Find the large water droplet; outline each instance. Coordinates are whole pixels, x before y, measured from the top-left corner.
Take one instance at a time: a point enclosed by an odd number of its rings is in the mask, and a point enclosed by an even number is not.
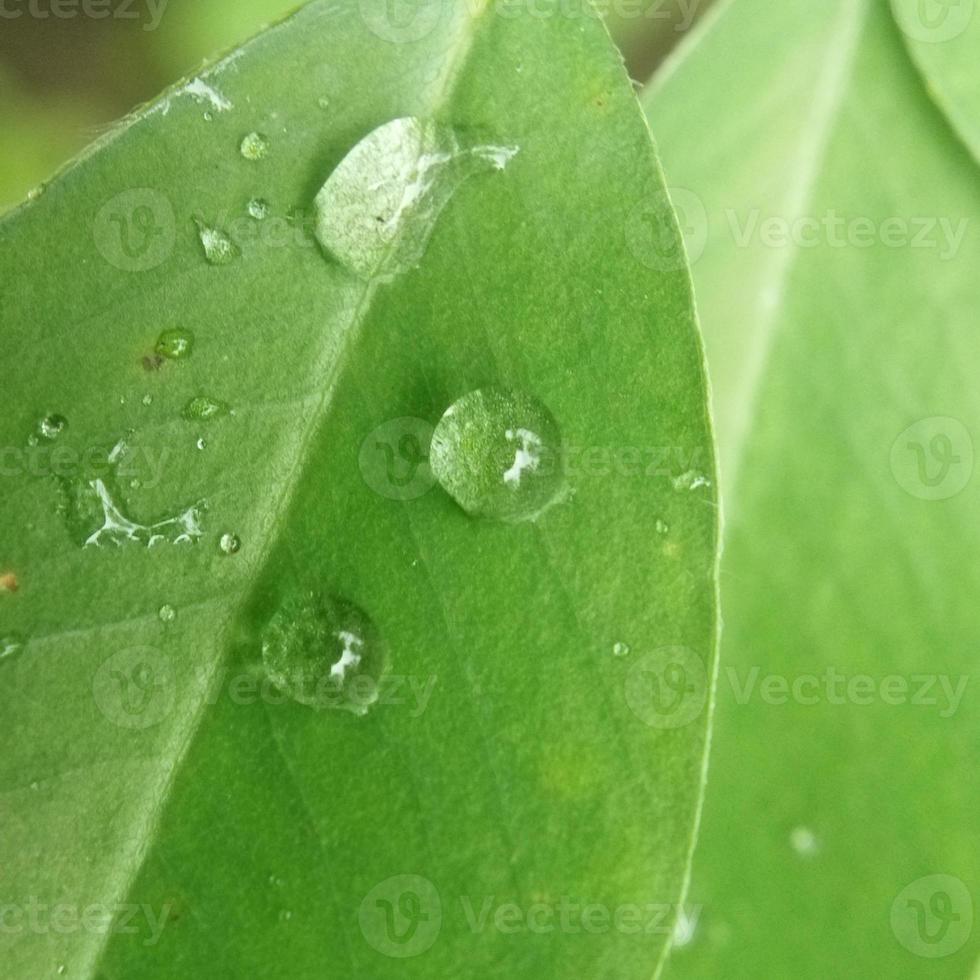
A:
[[[558,425],[551,413],[539,401],[524,393],[488,388],[470,392],[450,407],[436,427],[431,444],[430,463],[433,474],[443,487],[468,514],[513,522],[534,519],[557,499],[564,483],[560,465],[561,439]]]
[[[223,232],[195,218],[200,240],[204,250],[206,259],[210,264],[220,266],[228,265],[241,255],[240,250]]]
[[[262,632],[262,656],[266,671],[272,682],[296,702],[318,708],[342,710],[363,715],[378,698],[378,684],[386,668],[387,659],[378,631],[367,615],[352,603],[326,594],[304,591],[289,596],[281,603]]]
[[[257,132],[251,132],[243,138],[240,147],[241,156],[250,161],[257,161],[262,159],[268,154],[269,148],[269,141],[265,136]]]
[[[155,346],[156,353],[168,359],[177,360],[189,357],[193,350],[194,338],[191,331],[183,329],[170,329],[162,332]]]
[[[22,651],[26,642],[22,634],[16,633],[7,633],[0,636],[0,661],[11,659]]]
[[[184,407],[182,413],[184,418],[189,421],[207,421],[224,416],[230,411],[230,406],[226,403],[207,396],[199,396],[190,400]]]
[[[68,422],[64,416],[59,414],[52,414],[46,416],[39,421],[37,428],[37,434],[42,438],[49,441],[54,441],[67,428]]]
[[[316,198],[316,236],[323,248],[361,278],[388,280],[412,268],[422,258],[440,213],[464,180],[480,172],[503,169],[519,150],[515,147],[479,143],[442,124],[406,117],[385,124],[358,143],[328,179]]]
[[[178,512],[149,523],[141,523],[127,514],[129,509],[111,476],[96,479],[64,478],[59,481],[62,492],[62,512],[71,535],[82,547],[94,547],[138,545],[151,548],[161,544],[193,544],[203,536],[202,515],[207,506],[201,501]]]

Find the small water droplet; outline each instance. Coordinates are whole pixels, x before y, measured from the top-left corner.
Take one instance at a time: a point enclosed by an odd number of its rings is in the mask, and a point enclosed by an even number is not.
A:
[[[31,791],[36,792],[39,790],[39,785],[40,785],[38,781],[34,781],[30,783],[30,787]]]
[[[558,498],[563,482],[559,458],[562,444],[559,429],[553,415],[538,401],[525,393],[486,388],[468,393],[449,408],[436,427],[431,444],[430,465],[435,478],[468,514],[512,522],[533,520]]]
[[[184,418],[189,421],[207,421],[224,416],[229,412],[230,406],[223,402],[206,396],[199,396],[190,400],[184,407],[182,413]]]
[[[204,250],[206,259],[210,264],[218,266],[228,265],[240,256],[240,249],[223,232],[195,218],[200,240]]]
[[[694,470],[690,470],[673,479],[673,485],[676,490],[685,490],[690,491],[711,486],[711,481],[704,475]]]
[[[212,111],[206,111],[202,114],[205,121],[210,122],[212,121],[214,117]]]
[[[292,911],[284,909],[280,911],[279,916],[279,920],[284,923],[290,921],[292,917]]]
[[[285,883],[284,879],[274,874],[270,875],[268,880],[269,884],[274,887],[279,888],[283,887]]]
[[[221,536],[219,543],[220,550],[226,555],[235,555],[241,550],[241,540],[236,534],[226,533]]]
[[[155,350],[158,355],[171,360],[177,360],[189,357],[193,349],[194,339],[192,332],[188,330],[179,328],[165,330],[159,337],[155,346]]]
[[[161,621],[165,623],[169,623],[174,621],[176,617],[176,610],[172,605],[166,604],[159,609],[158,615]]]
[[[810,828],[803,826],[798,826],[791,831],[790,838],[790,844],[794,851],[800,856],[809,858],[814,856],[820,851],[820,846],[815,834]]]
[[[199,438],[196,442],[196,448],[200,451],[206,450],[207,445],[207,441],[203,438]]]
[[[362,279],[387,281],[415,266],[424,254],[439,215],[464,181],[478,173],[504,169],[518,151],[516,147],[474,143],[450,127],[414,118],[402,118],[381,126],[358,143],[330,176],[316,198],[316,236],[324,250]]]
[[[617,657],[625,657],[629,655],[631,651],[631,647],[627,644],[622,642],[616,642],[613,647],[613,654]]]
[[[256,220],[265,220],[271,212],[271,207],[266,200],[259,198],[253,198],[248,203],[247,208],[249,215]]]
[[[26,642],[22,634],[16,633],[8,633],[0,636],[0,661],[11,659],[22,651]]]
[[[57,414],[46,415],[38,424],[37,429],[37,435],[41,438],[50,441],[56,440],[66,428],[68,424],[67,420],[63,415]]]
[[[317,103],[318,107],[325,110],[330,108],[331,104],[331,99],[327,96],[323,95],[318,98]]]
[[[371,620],[360,608],[345,600],[317,592],[301,591],[288,596],[282,601],[261,633],[262,658],[270,680],[293,700],[315,708],[341,710],[363,715],[379,696],[378,684],[387,666],[387,658],[379,633]]]
[[[251,132],[243,138],[240,147],[241,156],[250,161],[257,161],[262,159],[267,156],[269,149],[269,141],[265,136],[257,132]]]
[[[657,533],[663,536],[667,535],[669,532],[669,526],[664,520],[658,519],[655,526]]]
[[[142,399],[141,402],[143,406],[151,406],[153,399],[150,394],[145,394]]]

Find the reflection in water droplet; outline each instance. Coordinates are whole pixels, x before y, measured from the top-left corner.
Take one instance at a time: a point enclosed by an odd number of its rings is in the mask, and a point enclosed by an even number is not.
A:
[[[796,853],[803,857],[813,857],[819,852],[820,846],[815,834],[810,828],[803,826],[798,826],[791,831],[790,838],[790,842],[791,846]]]
[[[631,651],[631,647],[627,644],[622,642],[618,642],[614,644],[613,651],[614,656],[619,657],[623,657],[628,656]]]
[[[158,339],[155,348],[157,354],[168,359],[177,360],[189,357],[193,349],[194,339],[191,331],[183,329],[170,329],[163,332]]]
[[[387,281],[412,268],[422,257],[441,212],[465,179],[484,171],[503,170],[518,151],[517,147],[481,144],[470,141],[448,126],[412,118],[394,120],[370,133],[343,159],[316,197],[316,236],[323,248],[361,278]]]
[[[430,463],[433,474],[443,487],[468,514],[513,522],[533,520],[558,499],[564,484],[560,464],[561,438],[555,418],[539,401],[524,393],[488,388],[470,392],[448,409],[436,427],[431,444]]]
[[[226,415],[230,410],[230,406],[223,402],[206,396],[198,396],[189,401],[184,407],[182,413],[184,418],[189,421],[208,421]]]
[[[706,476],[693,470],[690,470],[673,479],[673,485],[676,490],[685,490],[692,491],[697,489],[711,486],[711,482]]]
[[[238,536],[230,533],[226,533],[221,536],[219,543],[220,550],[226,555],[234,555],[238,553],[241,547],[241,542]]]
[[[252,161],[257,161],[262,159],[268,154],[269,146],[269,140],[263,135],[256,132],[252,132],[245,136],[241,143],[240,148],[241,155],[246,159]]]
[[[173,515],[151,523],[138,522],[127,515],[127,508],[111,478],[107,477],[89,480],[78,478],[65,478],[58,481],[63,495],[61,510],[71,534],[82,547],[125,546],[135,544],[150,548],[164,543],[175,544],[194,543],[204,535],[200,517],[207,506],[202,501]]]
[[[263,220],[267,218],[271,212],[271,208],[268,202],[260,198],[253,198],[248,203],[247,208],[249,215],[256,220]]]
[[[9,633],[0,636],[0,661],[11,659],[22,651],[26,642],[23,636],[18,633]]]
[[[387,657],[378,631],[367,615],[352,603],[331,596],[313,592],[298,592],[282,601],[262,632],[261,641],[263,662],[269,679],[293,700],[316,708],[342,710],[363,716],[379,696],[379,683],[387,665]]]
[[[37,428],[37,434],[42,438],[49,441],[55,440],[64,431],[68,424],[67,420],[63,415],[57,414],[50,414],[39,421]]]
[[[172,605],[166,604],[161,607],[158,614],[161,621],[165,623],[169,623],[174,621],[176,617],[176,610]]]
[[[211,265],[222,266],[230,264],[241,255],[239,248],[221,231],[195,218],[200,240],[207,260]]]

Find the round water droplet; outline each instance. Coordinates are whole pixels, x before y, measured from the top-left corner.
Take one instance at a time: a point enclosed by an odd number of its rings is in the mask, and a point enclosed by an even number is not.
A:
[[[226,555],[235,555],[241,550],[241,540],[236,534],[226,533],[221,536],[219,543],[220,550]]]
[[[231,408],[225,403],[207,396],[198,396],[190,401],[185,405],[182,413],[184,418],[189,421],[208,421],[226,415]]]
[[[804,826],[800,826],[793,829],[790,835],[790,843],[794,851],[799,855],[803,857],[813,857],[819,852],[820,846],[815,834],[810,828]]]
[[[243,138],[240,147],[241,155],[246,159],[252,161],[257,161],[262,159],[268,154],[269,146],[269,142],[267,138],[261,134],[256,132],[251,132]]]
[[[249,215],[256,220],[265,220],[271,212],[271,207],[266,200],[259,198],[253,198],[248,203],[247,208]]]
[[[561,440],[558,426],[553,416],[539,401],[524,393],[488,388],[470,392],[449,408],[434,430],[429,463],[436,479],[468,514],[513,522],[535,519],[556,499],[564,483],[559,463]]]
[[[18,633],[9,633],[0,636],[0,661],[11,659],[22,651],[26,642],[23,636]]]
[[[67,419],[63,416],[59,414],[50,414],[39,421],[37,429],[37,435],[46,440],[52,441],[58,438],[68,425]]]
[[[669,532],[669,525],[664,521],[658,519],[655,526],[657,533],[663,536],[667,535]]]
[[[329,97],[324,95],[319,97],[317,101],[317,104],[320,108],[325,110],[329,108],[331,104],[331,101]]]
[[[627,644],[622,642],[618,642],[614,644],[613,651],[614,656],[619,657],[627,657],[631,651],[631,647]]]
[[[168,359],[175,360],[186,358],[192,353],[194,338],[191,331],[177,328],[164,331],[158,339],[155,348],[157,354]]]
[[[196,442],[196,448],[200,451],[205,450],[207,445],[205,438],[199,438]]]
[[[169,623],[174,621],[176,617],[176,610],[172,605],[166,604],[161,607],[158,614],[161,621],[165,623]]]
[[[197,225],[199,237],[207,260],[210,264],[217,266],[223,266],[231,263],[241,255],[240,249],[233,243],[229,237],[219,230],[195,219]]]
[[[367,614],[350,602],[320,593],[306,591],[290,595],[279,606],[262,632],[261,641],[263,662],[269,679],[287,695],[299,703],[321,709],[337,709],[362,715],[378,700],[380,680],[386,668],[387,658],[379,633]]]

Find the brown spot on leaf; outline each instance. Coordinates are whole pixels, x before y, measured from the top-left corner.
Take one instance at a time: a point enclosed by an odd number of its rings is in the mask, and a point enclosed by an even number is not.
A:
[[[18,591],[19,585],[17,576],[11,572],[0,574],[0,593],[12,593]]]

